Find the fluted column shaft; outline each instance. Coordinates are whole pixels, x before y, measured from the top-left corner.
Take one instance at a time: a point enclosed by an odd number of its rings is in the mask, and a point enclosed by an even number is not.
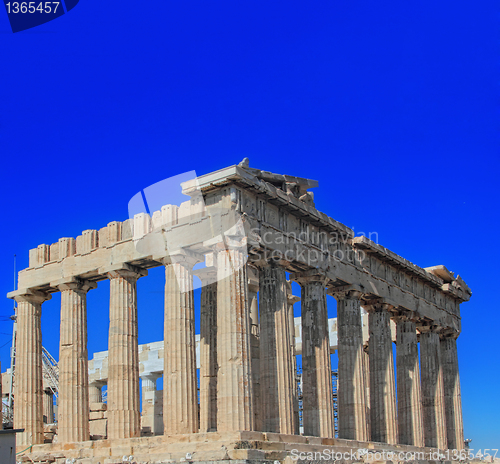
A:
[[[369,352],[370,396],[371,440],[376,442],[397,444],[397,421],[394,365],[390,321],[389,305],[377,304],[363,307],[368,311],[369,327]]]
[[[196,365],[193,284],[192,268],[196,261],[187,258],[175,257],[174,262],[165,266],[166,275],[165,292],[165,316],[164,335],[165,345],[164,368],[164,434],[180,434],[195,433],[199,431]]]
[[[446,438],[446,429],[444,403],[444,396],[443,375],[440,351],[440,343],[439,334],[429,327],[420,328],[421,382],[423,413],[424,435],[425,446],[445,449],[447,445]]]
[[[90,440],[89,429],[88,367],[87,334],[87,319],[86,296],[88,290],[97,286],[75,281],[58,285],[61,292],[61,313],[59,367],[58,427],[58,442],[65,443],[86,441]]]
[[[202,276],[198,274],[202,282],[201,296],[200,325],[200,432],[208,432],[217,430],[217,290],[216,273],[215,269],[210,272]]]
[[[464,447],[464,440],[462,410],[460,382],[458,364],[457,343],[454,335],[449,335],[442,338],[440,344],[441,355],[443,370],[444,394],[447,434],[447,441],[448,449],[455,449],[462,450]]]
[[[145,271],[141,272],[127,269],[113,271],[108,274],[110,281],[110,316],[108,354],[108,394],[107,398],[108,418],[108,439],[136,437],[140,436],[140,405],[139,382],[138,334],[137,311],[137,280],[141,275],[145,275]]]
[[[366,396],[366,410],[367,432],[367,436],[371,438],[371,421],[370,400],[371,402],[370,395],[370,375],[369,352],[369,342],[365,341],[363,347],[364,357],[363,355],[364,369],[364,377]]]
[[[287,286],[288,317],[289,324],[291,353],[292,357],[293,381],[293,399],[294,421],[294,434],[299,434],[299,401],[297,379],[297,362],[296,355],[295,332],[295,322],[293,305],[300,300],[300,297],[294,296],[292,293],[291,281],[287,281]]]
[[[330,353],[326,299],[326,282],[323,277],[296,278],[301,285],[302,335],[302,379],[303,401],[303,426],[305,435],[324,437],[334,437],[333,400]]]
[[[418,344],[416,330],[416,326],[414,322],[405,317],[397,317],[396,322],[397,352],[396,356],[397,374],[398,421],[399,427],[399,443],[421,447],[424,446],[422,404],[419,360],[418,357]]]
[[[102,388],[101,384],[97,383],[92,383],[90,384],[89,385],[89,405],[95,403],[101,403],[102,401]]]
[[[24,432],[17,434],[17,445],[27,445],[43,443],[43,392],[42,359],[41,310],[41,303],[49,298],[49,295],[26,295],[15,297],[18,304],[17,311],[16,362],[16,375],[14,387],[15,406],[14,411],[14,429],[24,429]]]
[[[339,359],[338,366],[338,394],[339,438],[368,441],[367,415],[367,406],[365,376],[362,327],[360,307],[360,293],[354,290],[334,294],[337,302],[338,352]]]
[[[293,386],[294,382],[293,363],[291,349],[285,269],[279,266],[267,265],[260,269],[259,294],[260,319],[261,323],[260,340],[261,346],[260,350],[261,356],[260,364],[261,372],[260,378],[262,398],[263,426],[263,431],[289,434],[293,434],[295,430],[293,408]]]
[[[251,328],[247,294],[246,255],[246,249],[235,246],[227,249],[220,246],[217,252],[218,289],[217,294],[217,360],[219,368],[217,386],[217,431],[249,431],[254,429],[252,368],[250,353],[250,336]]]
[[[260,377],[260,335],[259,312],[259,304],[258,299],[259,285],[258,269],[252,266],[247,266],[248,290],[248,303],[250,315],[251,330],[250,339],[250,345],[252,372],[253,406],[254,416],[254,430],[262,431],[262,415],[263,415],[261,394]]]
[[[44,391],[43,398],[43,410],[44,422],[48,424],[54,423],[54,396],[52,390],[49,389]]]
[[[156,425],[155,420],[158,409],[156,399],[156,382],[159,376],[158,374],[153,374],[149,373],[149,374],[141,376],[142,398],[141,425],[142,433],[156,435],[161,432]]]

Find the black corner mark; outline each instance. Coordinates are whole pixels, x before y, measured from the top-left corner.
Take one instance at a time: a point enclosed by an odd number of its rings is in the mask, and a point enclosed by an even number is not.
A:
[[[35,27],[57,18],[63,15],[77,5],[80,0],[64,0],[52,1],[38,0],[32,1],[4,0],[4,3],[11,27],[14,33]]]

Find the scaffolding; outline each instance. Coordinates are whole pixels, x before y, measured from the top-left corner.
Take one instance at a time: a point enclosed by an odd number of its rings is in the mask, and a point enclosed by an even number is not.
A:
[[[9,428],[13,427],[14,405],[15,400],[14,393],[16,355],[17,319],[16,315],[10,317],[13,321],[13,332],[11,352],[11,367],[9,371],[10,377],[9,393],[6,403],[2,398],[2,422],[5,428]],[[42,346],[42,373],[44,384],[47,385],[53,394],[56,400],[58,396],[59,386],[59,372],[58,363],[45,347]],[[17,312],[17,308],[13,309]]]
[[[337,439],[338,435],[338,399],[337,395],[338,377],[338,371],[332,370],[331,374],[332,384],[333,407],[334,417],[334,435]],[[298,397],[299,409],[299,429],[301,434],[303,434],[303,411],[302,376],[302,367],[298,365],[296,373],[296,381]]]

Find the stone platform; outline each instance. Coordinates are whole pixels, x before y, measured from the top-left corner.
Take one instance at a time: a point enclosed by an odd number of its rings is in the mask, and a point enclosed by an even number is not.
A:
[[[367,449],[370,453],[381,452],[408,453],[423,452],[428,456],[437,450],[429,448],[421,448],[405,445],[396,445],[350,440],[255,432],[213,432],[206,433],[107,440],[88,441],[79,443],[33,445],[31,452],[18,455],[18,462],[66,464],[70,460],[75,459],[74,464],[121,464],[125,462],[140,464],[155,464],[177,462],[193,462],[197,463],[227,461],[235,464],[252,462],[261,463],[268,461],[290,464],[297,461],[300,452],[300,462],[320,462],[319,453],[329,453],[331,457],[338,453],[346,453],[340,462],[382,462],[364,458],[356,459],[343,459],[359,449]],[[328,459],[327,462],[339,461],[339,459]],[[22,451],[23,447],[18,447],[18,452]]]

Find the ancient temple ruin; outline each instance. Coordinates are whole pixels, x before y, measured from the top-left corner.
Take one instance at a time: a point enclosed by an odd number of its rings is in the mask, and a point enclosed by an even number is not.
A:
[[[472,295],[464,281],[441,265],[423,269],[363,236],[355,237],[352,230],[316,209],[310,189],[318,186],[316,181],[252,169],[245,162],[181,183],[187,201],[179,205],[165,204],[146,212],[140,211],[124,222],[112,222],[99,230],[85,230],[77,239],[64,237],[51,245],[40,245],[29,252],[29,267],[19,272],[18,289],[7,296],[17,301],[17,327],[14,426],[25,430],[18,438],[18,450],[27,449],[36,463],[36,455],[52,456],[64,463],[67,457],[86,464],[121,463],[126,455],[134,462],[245,460],[289,460],[291,450],[393,449],[397,450],[462,449],[464,443],[456,340],[461,330],[460,305]],[[140,378],[137,314],[137,279],[147,278],[148,268],[165,266],[165,301],[162,369],[163,381],[162,434],[141,437]],[[89,379],[86,294],[107,278],[110,282],[107,369],[107,436],[92,441],[89,428],[91,404],[101,403],[98,384]],[[44,443],[41,316],[43,303],[60,291],[61,301],[57,443]],[[337,300],[338,404],[338,437],[335,437],[327,295]],[[302,435],[297,415],[296,356],[293,304],[300,298],[291,294],[290,280],[301,285]],[[201,330],[199,341],[199,399],[197,389],[197,363],[194,318],[198,302]],[[193,301],[193,275],[201,279],[201,302]],[[143,391],[154,391],[153,378],[142,374]],[[369,337],[363,337],[361,306],[367,314]],[[393,356],[392,324],[395,329],[396,360]]]

